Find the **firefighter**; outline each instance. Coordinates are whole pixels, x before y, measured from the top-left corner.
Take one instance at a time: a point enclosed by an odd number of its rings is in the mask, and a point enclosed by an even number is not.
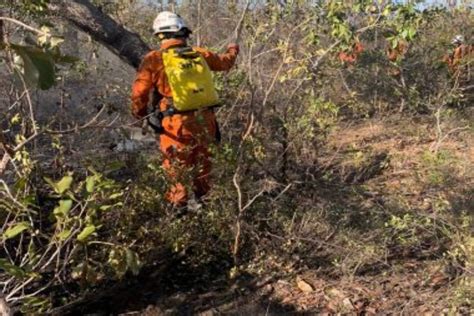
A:
[[[155,90],[161,99],[156,106],[156,114],[160,122],[160,129],[157,139],[163,158],[162,165],[168,176],[170,184],[166,199],[176,207],[184,207],[192,196],[200,200],[210,189],[210,176],[211,166],[210,147],[219,137],[219,133],[214,108],[219,103],[210,71],[227,71],[232,68],[239,53],[239,46],[234,43],[228,44],[226,54],[217,54],[200,47],[192,47],[188,45],[188,40],[192,32],[181,17],[174,13],[165,11],[158,14],[153,24],[154,35],[160,40],[160,49],[152,51],[145,56],[138,70],[132,89],[132,114],[137,119],[142,119],[148,116],[148,106],[150,93]]]
[[[460,93],[460,104],[464,104],[471,105],[474,94],[474,78],[472,64],[474,60],[474,46],[467,44],[463,36],[461,35],[456,35],[453,39],[451,43],[454,47],[453,52],[443,58],[446,63],[447,63],[450,73],[454,89],[455,87]]]
[[[468,58],[473,56],[474,49],[473,45],[467,45],[463,36],[461,35],[456,35],[453,39],[451,43],[454,47],[452,53],[446,56],[445,59],[449,67],[450,71],[454,74],[459,71],[460,66],[464,64]]]
[[[390,65],[389,74],[394,77],[399,77],[401,74],[401,68],[400,64],[405,55],[407,54],[408,50],[408,43],[402,40],[397,43],[395,47],[393,47],[389,44],[386,51],[387,57],[390,61]]]

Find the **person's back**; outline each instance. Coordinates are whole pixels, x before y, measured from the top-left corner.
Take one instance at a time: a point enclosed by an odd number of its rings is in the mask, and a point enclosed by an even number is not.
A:
[[[446,56],[444,59],[447,63],[451,73],[456,77],[460,75],[471,77],[470,75],[470,68],[472,68],[472,65],[474,53],[474,46],[465,43],[464,37],[462,35],[458,35],[453,39],[452,43],[455,47],[450,55]]]
[[[474,45],[462,44],[454,50],[453,54],[452,63],[452,67],[453,71],[458,73],[458,75],[466,76],[465,80],[473,76],[471,74],[472,65],[474,54]]]
[[[454,90],[458,91],[459,98],[458,103],[464,105],[472,105],[472,101],[474,97],[474,76],[473,72],[474,52],[474,46],[466,43],[464,37],[461,35],[456,35],[451,43],[455,46],[452,53],[444,57],[444,60],[448,66],[453,87]]]
[[[180,80],[186,80],[169,72],[171,65],[168,57],[163,55],[169,52],[184,49],[189,52],[200,54],[211,71],[229,71],[234,64],[239,51],[238,44],[229,44],[226,54],[216,54],[204,48],[188,46],[187,39],[191,33],[179,16],[170,12],[161,12],[154,23],[154,29],[161,42],[160,49],[151,52],[146,55],[138,71],[132,90],[132,113],[136,119],[142,119],[148,115],[147,110],[150,92],[155,88],[161,98],[156,110],[160,115],[162,130],[157,137],[163,157],[163,167],[171,181],[171,186],[166,195],[167,200],[176,206],[183,206],[191,195],[185,187],[192,187],[195,196],[199,198],[207,193],[210,188],[209,174],[211,170],[209,146],[219,138],[219,133],[216,118],[212,106],[217,104],[194,104],[191,110],[181,111],[175,107],[178,95]],[[203,92],[204,88],[195,89],[189,93],[198,93]],[[190,185],[185,179],[193,179]],[[200,80],[208,80],[204,77]]]

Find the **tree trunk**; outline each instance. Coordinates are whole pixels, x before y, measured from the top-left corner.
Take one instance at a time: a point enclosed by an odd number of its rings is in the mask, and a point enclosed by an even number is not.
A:
[[[89,35],[96,41],[104,45],[126,62],[137,69],[141,61],[145,54],[151,50],[147,44],[142,40],[138,34],[129,31],[87,0],[58,0],[52,2],[49,6],[50,10],[59,16],[69,21],[81,30]]]

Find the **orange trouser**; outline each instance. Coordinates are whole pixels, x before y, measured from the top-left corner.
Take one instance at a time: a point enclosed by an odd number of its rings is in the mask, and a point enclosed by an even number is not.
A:
[[[216,122],[215,115],[212,110],[205,110],[203,111],[196,111],[185,114],[176,114],[172,116],[164,118],[162,122],[164,131],[160,136],[160,149],[163,154],[163,167],[168,176],[171,187],[166,195],[167,200],[177,206],[185,205],[189,196],[190,188],[198,198],[206,194],[210,188],[210,181],[211,161],[209,148],[210,144],[215,143],[217,127]]]

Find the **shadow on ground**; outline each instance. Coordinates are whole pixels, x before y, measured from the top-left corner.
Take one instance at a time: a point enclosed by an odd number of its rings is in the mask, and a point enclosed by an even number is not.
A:
[[[300,314],[291,307],[281,305],[277,302],[272,302],[268,295],[254,295],[258,292],[263,294],[266,288],[274,279],[259,280],[248,274],[242,275],[231,281],[226,277],[226,272],[219,268],[219,263],[215,262],[201,267],[192,268],[183,263],[180,257],[176,256],[165,265],[145,268],[137,278],[132,276],[106,289],[102,289],[95,295],[91,294],[87,300],[59,308],[55,311],[54,315],[118,315],[122,314],[131,315],[193,315],[197,314],[208,315],[222,314],[231,315],[263,315]]]

